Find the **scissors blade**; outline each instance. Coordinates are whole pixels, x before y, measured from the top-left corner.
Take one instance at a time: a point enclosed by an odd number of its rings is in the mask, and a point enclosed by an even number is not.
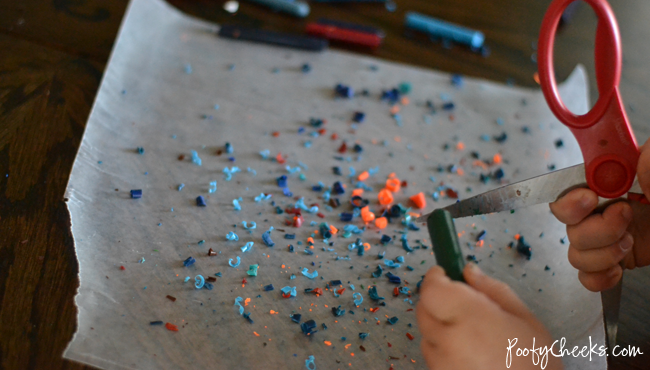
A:
[[[603,308],[603,316],[604,316],[607,347],[611,349],[616,345],[616,341],[618,324],[623,277],[622,276],[616,286],[608,290],[601,292],[601,300]]]
[[[586,187],[584,163],[505,186],[487,192],[464,200],[445,207],[451,214],[453,218],[459,218],[516,209],[542,203],[551,203],[568,191],[578,187]],[[429,215],[418,217],[417,221],[425,222]]]

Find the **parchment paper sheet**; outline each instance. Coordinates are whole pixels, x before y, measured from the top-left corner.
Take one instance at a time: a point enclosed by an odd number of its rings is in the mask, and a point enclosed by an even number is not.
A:
[[[407,281],[411,290],[435,260],[429,247],[407,254],[397,242],[384,247],[378,244],[381,234],[372,226],[360,236],[373,247],[361,257],[347,250],[354,238],[333,237],[335,253],[321,249],[328,246],[317,235],[313,257],[304,253],[305,241],[317,227],[308,224],[325,221],[341,229],[338,213],[349,210],[350,166],[358,173],[379,166],[379,172],[365,182],[374,189],[365,193],[376,210],[376,194],[392,171],[409,184],[394,199],[406,206],[410,195],[423,191],[427,194],[427,212],[455,201],[445,197],[435,204],[430,195],[442,181],[459,191],[461,199],[494,188],[498,183],[481,184],[477,175],[491,171],[473,167],[470,150],[488,159],[500,151],[507,180],[514,181],[545,173],[551,163],[559,169],[581,162],[579,150],[569,131],[554,119],[540,92],[466,78],[463,88],[452,87],[449,75],[334,51],[311,53],[221,39],[214,35],[217,26],[186,17],[159,0],[132,0],[99,90],[68,185],[67,195],[80,270],[78,330],[65,353],[66,358],[108,369],[304,369],[306,357],[314,355],[317,368],[424,369],[414,311],[419,296],[412,295],[413,304],[392,296],[393,285],[384,277],[370,278],[382,250],[389,259],[405,255],[403,267],[392,271]],[[563,227],[553,219],[546,204],[523,210],[456,221],[465,252],[476,256],[485,272],[511,285],[558,339],[565,336],[569,346],[604,342],[600,296],[586,291],[578,282],[576,272],[567,262]],[[284,208],[296,201],[284,195],[274,179],[287,173],[290,190],[308,204],[319,203],[326,219],[304,212],[305,224],[300,230],[285,226],[286,214],[276,214],[270,200],[257,203],[252,199],[263,192],[272,194],[277,206]],[[585,73],[580,67],[561,88],[567,105],[579,114],[588,108]],[[412,82],[411,103],[400,111],[402,127],[389,114],[390,106],[379,99],[380,91],[406,81]],[[329,213],[311,186],[321,180],[329,187],[338,179],[348,185],[340,207]],[[370,91],[370,96],[346,100],[333,98],[333,86],[339,82]],[[322,297],[303,294],[305,288],[325,287],[327,281],[340,278],[347,289],[339,299],[328,290]],[[532,244],[534,257],[528,262],[506,246],[518,232]],[[304,181],[258,152],[267,149],[287,156],[287,164],[293,168],[303,164]],[[318,323],[320,331],[307,338],[289,317],[293,310]],[[605,369],[605,358],[565,359],[568,369]],[[388,304],[374,314],[363,310],[378,306],[368,298],[367,287],[375,283]],[[194,289],[195,275],[212,276],[221,271],[212,291]],[[457,105],[454,111],[430,114],[426,99],[441,107],[443,94]],[[255,324],[250,324],[232,307],[236,296],[252,299],[246,308]],[[310,116],[327,119],[325,136],[311,137]],[[342,139],[362,145],[364,153],[337,154]],[[426,228],[407,233],[412,247],[418,238],[429,246]],[[497,136],[505,130],[510,137],[505,144],[481,140],[481,135]],[[281,299],[279,288],[297,285],[297,298]],[[236,162],[230,162],[227,154],[215,155],[227,141],[233,145]],[[366,121],[353,130],[350,119],[355,111],[365,111]],[[463,175],[437,171],[437,167],[462,163]],[[365,297],[359,308],[354,307],[348,281]],[[244,170],[226,182],[221,170],[235,165]],[[272,225],[275,247],[268,248],[260,237]],[[156,319],[178,325],[178,333],[148,323]],[[472,249],[479,231],[488,230],[485,247]],[[383,233],[398,236],[405,228],[395,220]],[[339,305],[355,312],[335,319],[330,309]],[[303,266],[319,272],[319,277],[311,281],[300,273]],[[204,163],[199,167],[189,160],[191,150],[196,150]],[[250,233],[241,227],[241,221],[256,221],[258,227]],[[260,264],[258,277],[245,275],[250,264]],[[143,199],[130,199],[130,189],[143,189]],[[194,199],[200,194],[207,198],[207,207],[197,207]],[[242,257],[239,268],[228,267],[228,258]],[[279,228],[298,235],[295,241],[285,240]],[[242,197],[242,211],[233,211],[232,199]],[[238,249],[248,241],[255,241],[252,251],[243,253]],[[231,230],[240,236],[238,243],[224,239]],[[209,182],[217,180],[219,190],[208,195]],[[183,259],[196,257],[196,265],[183,267]],[[343,176],[334,176],[332,166],[341,166]],[[385,318],[398,316],[398,324],[388,325]],[[555,149],[554,140],[564,139],[564,148]],[[276,290],[264,293],[262,286],[272,283]],[[207,257],[209,247],[221,253],[215,257]],[[308,74],[300,70],[305,62],[313,68]],[[357,335],[362,331],[371,333],[363,342]],[[465,150],[455,150],[457,141],[465,143]],[[289,241],[296,247],[296,254],[287,251]],[[300,125],[307,128],[301,136],[296,133]],[[137,154],[136,147],[144,147],[145,155]],[[329,139],[334,131],[341,139]],[[351,260],[335,260],[336,254]],[[407,331],[416,337],[408,341]]]

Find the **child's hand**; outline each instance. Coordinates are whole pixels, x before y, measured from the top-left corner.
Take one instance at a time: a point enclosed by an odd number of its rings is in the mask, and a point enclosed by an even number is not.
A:
[[[507,348],[512,345],[509,369],[540,369],[539,360],[535,366],[531,357],[516,357],[516,349],[533,348],[533,338],[535,338],[535,348],[552,345],[553,341],[549,333],[508,286],[504,283],[484,275],[475,264],[469,263],[463,273],[467,284],[451,281],[440,267],[433,267],[427,273],[422,283],[420,301],[417,307],[417,316],[419,328],[422,335],[421,348],[429,369],[448,370],[506,369]],[[563,368],[560,358],[549,354],[546,369],[555,370]],[[557,344],[553,349],[555,353],[559,352]]]
[[[602,214],[592,214],[598,204],[598,196],[590,189],[576,189],[550,205],[551,210],[558,220],[567,225],[567,235],[570,242],[568,253],[569,262],[579,271],[579,279],[586,288],[592,291],[600,291],[613,287],[620,279],[623,271],[620,262],[628,269],[650,265],[650,206],[634,202],[618,202],[608,206]],[[642,147],[637,172],[639,182],[646,198],[650,199],[650,140]]]

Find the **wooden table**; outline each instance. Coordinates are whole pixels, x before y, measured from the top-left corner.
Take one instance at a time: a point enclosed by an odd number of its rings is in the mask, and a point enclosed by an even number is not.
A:
[[[78,284],[77,276],[78,266],[69,226],[70,220],[63,198],[68,178],[99,83],[126,6],[127,1],[87,0],[0,0],[0,369],[80,369],[86,367],[61,359],[62,352],[75,331],[76,317],[74,297]],[[542,17],[550,0],[437,0],[402,0],[394,12],[388,12],[382,4],[313,4],[309,20],[327,17],[380,27],[387,32],[385,44],[377,51],[351,50],[385,59],[504,82],[512,78],[518,85],[535,86],[533,75],[537,67],[531,59]],[[619,20],[624,46],[624,65],[621,90],[639,141],[644,142],[650,135],[650,104],[645,103],[650,96],[650,65],[646,62],[650,56],[646,43],[650,38],[650,28],[646,22],[650,14],[650,3],[646,0],[610,0]],[[612,359],[614,369],[649,369],[650,355],[650,268],[630,272],[625,280],[619,334],[619,344],[639,346],[646,356]],[[447,49],[422,37],[411,36],[403,27],[404,13],[410,9],[483,30],[492,54],[485,58],[459,46]],[[241,3],[239,13],[233,16],[222,10],[223,0],[168,0],[174,5],[190,14],[220,23],[231,21],[277,30],[301,33],[306,22],[248,3]],[[592,76],[592,97],[598,96],[593,74],[593,38],[597,18],[587,6],[581,6],[571,23],[563,27],[556,44],[558,79],[564,79],[579,61],[586,64]]]

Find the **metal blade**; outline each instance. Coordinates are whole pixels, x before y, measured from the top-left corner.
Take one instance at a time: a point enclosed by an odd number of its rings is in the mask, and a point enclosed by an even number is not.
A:
[[[551,203],[567,192],[578,187],[586,187],[584,163],[525,180],[489,191],[453,204],[444,208],[450,212],[453,218],[459,218],[516,209],[542,203]],[[418,217],[417,221],[425,222],[429,215]]]
[[[631,193],[643,194],[643,190],[642,190],[637,177],[632,185],[632,186],[629,191]]]
[[[603,309],[603,316],[604,316],[607,345],[610,350],[616,345],[616,340],[618,324],[620,304],[622,289],[622,283],[623,279],[622,276],[616,286],[608,290],[601,292],[601,298]]]

